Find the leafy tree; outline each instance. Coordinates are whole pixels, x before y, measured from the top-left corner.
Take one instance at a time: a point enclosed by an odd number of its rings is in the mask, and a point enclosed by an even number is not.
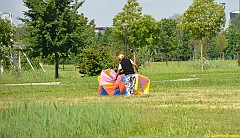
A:
[[[120,40],[124,40],[124,33],[126,33],[126,36],[129,44],[132,45],[136,46],[136,43],[134,38],[135,37],[130,35],[134,34],[130,33],[136,31],[136,29],[134,25],[139,18],[141,17],[142,13],[142,7],[140,7],[140,4],[135,0],[128,0],[126,5],[124,5],[123,10],[123,11],[118,13],[113,19],[113,26],[115,26],[115,28],[113,31],[115,37]],[[128,26],[122,26],[123,23],[126,23],[130,25]],[[123,31],[125,30],[126,32]],[[130,37],[131,36],[131,39],[130,38]]]
[[[224,33],[223,32],[221,33],[217,36],[216,43],[216,49],[215,50],[217,54],[218,52],[219,58],[224,59],[224,51],[228,45],[228,42],[226,37]]]
[[[201,58],[201,63],[202,71],[204,70],[203,59],[203,54],[202,39],[205,37],[210,37],[214,36],[224,27],[226,20],[225,16],[224,7],[213,0],[194,0],[191,6],[184,13],[181,20],[182,21],[180,25],[178,26],[183,30],[187,30],[191,36],[192,38],[200,40]]]
[[[24,3],[29,10],[24,12],[26,18],[21,20],[25,23],[27,27],[27,31],[29,31],[29,36],[28,38],[29,46],[33,50],[31,55],[35,57],[39,56],[46,57],[54,55],[55,67],[55,78],[59,78],[58,67],[59,69],[59,58],[68,56],[68,53],[71,51],[77,54],[80,48],[88,45],[92,41],[88,38],[91,38],[93,33],[94,27],[93,21],[89,22],[87,18],[82,14],[78,14],[77,11],[82,5],[85,1],[78,2],[78,0],[73,1],[73,0],[28,0],[23,0]]]
[[[180,55],[179,60],[181,60],[186,61],[191,59],[191,53],[193,53],[193,49],[194,48],[190,47],[189,43],[190,39],[189,33],[185,31],[182,31],[181,33],[180,42],[181,44],[179,48],[180,52],[179,50]]]
[[[240,46],[240,33],[237,29],[236,25],[234,24],[230,24],[226,31],[226,35],[228,43],[228,45],[226,49],[225,50],[225,57],[228,59],[234,59],[237,54],[238,49]]]
[[[168,60],[168,59],[171,55],[172,57],[177,54],[178,40],[177,32],[176,27],[177,23],[173,19],[169,19],[163,18],[165,19],[160,20],[159,25],[160,30],[159,43],[157,43],[158,47],[158,51],[163,53],[165,55],[166,59],[167,62]]]
[[[98,45],[103,46],[108,49],[108,52],[109,50],[111,56],[114,58],[118,55],[120,50],[121,52],[125,47],[124,42],[123,44],[122,40],[116,39],[113,34],[113,29],[112,27],[108,27],[106,28],[104,33],[100,32],[96,33],[94,40],[95,40],[95,45]]]
[[[240,14],[239,14],[234,18],[232,19],[228,28],[226,32],[227,37],[229,44],[227,48],[226,49],[226,56],[227,56],[232,59],[232,58],[235,59],[235,56],[238,55],[237,60],[238,58],[238,64],[240,67]]]
[[[5,69],[9,69],[10,67],[10,61],[8,57],[7,57],[10,52],[9,46],[10,47],[11,47],[13,43],[13,37],[14,31],[12,27],[11,22],[8,20],[7,20],[0,18],[0,67],[3,66],[4,66]]]
[[[153,44],[154,41],[156,37],[157,33],[156,33],[158,28],[157,27],[155,19],[152,16],[148,15],[142,15],[142,8],[136,0],[128,0],[126,5],[124,5],[123,10],[123,11],[117,14],[113,19],[113,24],[115,28],[113,32],[116,38],[120,40],[124,40],[124,30],[127,29],[127,38],[128,42],[132,47],[134,53],[136,49],[138,46],[139,48],[144,47],[144,46]],[[121,25],[124,23],[128,23],[130,25],[126,28],[123,27],[126,27]]]

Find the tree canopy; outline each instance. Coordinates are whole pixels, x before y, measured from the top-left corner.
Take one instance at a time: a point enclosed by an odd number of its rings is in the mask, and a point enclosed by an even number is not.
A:
[[[215,36],[215,34],[221,31],[221,30],[225,25],[226,20],[225,16],[224,7],[213,0],[194,0],[192,4],[184,13],[181,20],[180,28],[184,30],[188,30],[191,36],[196,39],[201,39],[204,37],[208,37]]]
[[[78,14],[77,11],[82,5],[85,1],[78,2],[78,0],[73,1],[73,0],[41,0],[23,0],[25,5],[30,10],[23,12],[26,18],[21,20],[27,25],[27,29],[29,32],[29,45],[33,51],[32,56],[40,56],[45,57],[53,55],[55,56],[55,78],[59,77],[58,71],[58,67],[59,57],[63,56],[67,56],[69,51],[77,52],[77,48],[86,46],[89,41],[87,41],[89,36],[92,36],[94,32],[94,22],[92,21],[89,22],[87,18],[82,14]]]
[[[126,5],[125,6],[124,4],[123,11],[118,13],[113,19],[113,24],[116,28],[112,31],[118,39],[123,40],[124,34],[124,30],[126,29],[127,31],[127,38],[128,42],[133,48],[134,51],[136,47],[143,47],[147,45],[152,44],[157,37],[156,36],[157,25],[155,20],[151,15],[145,14],[147,15],[142,15],[142,8],[139,3],[135,0],[128,0]],[[128,23],[129,25],[127,28],[123,28],[127,26],[122,26],[123,23]]]

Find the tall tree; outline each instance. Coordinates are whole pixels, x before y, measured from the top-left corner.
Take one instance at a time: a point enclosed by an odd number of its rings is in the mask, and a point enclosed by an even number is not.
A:
[[[136,1],[138,0],[129,0],[126,2],[128,3],[124,5],[123,10],[123,11],[118,13],[113,19],[113,26],[115,26],[115,28],[113,31],[115,37],[120,40],[124,40],[124,37],[127,37],[127,40],[130,45],[132,45],[136,46],[136,40],[133,38],[135,38],[132,33],[136,31],[135,24],[138,19],[139,21],[139,17],[140,19],[142,15],[142,7],[140,7],[140,4]],[[123,26],[124,22],[126,24],[128,24],[128,26]],[[131,41],[130,39],[131,36]],[[128,50],[127,48],[126,50]]]
[[[160,34],[159,38],[159,42],[157,43],[159,51],[158,49],[158,51],[164,54],[166,58],[166,64],[167,62],[169,57],[177,54],[178,43],[178,39],[176,27],[177,24],[175,20],[171,19],[167,19],[165,18],[159,21]]]
[[[117,39],[124,40],[124,29],[127,29],[127,39],[129,44],[131,45],[135,56],[135,51],[137,47],[141,48],[142,47],[153,44],[157,34],[156,32],[157,32],[158,27],[154,18],[150,15],[142,15],[142,8],[139,3],[135,0],[128,0],[126,5],[124,5],[123,10],[123,11],[117,14],[113,19],[113,26],[114,24],[115,28],[113,31]],[[128,23],[129,25],[127,28],[123,28],[126,27],[121,25],[124,23]]]
[[[226,20],[225,16],[224,7],[213,0],[193,0],[193,2],[191,6],[184,13],[182,17],[181,24],[178,26],[183,30],[187,30],[190,34],[192,38],[200,40],[201,58],[201,63],[202,71],[204,70],[203,57],[202,49],[203,50],[202,44],[202,40],[204,37],[208,37],[215,36],[225,25]]]
[[[232,19],[229,26],[227,30],[227,34],[229,43],[229,45],[227,49],[227,53],[231,54],[231,56],[232,54],[234,59],[237,52],[238,58],[238,64],[240,67],[240,38],[239,40],[240,36],[240,14],[238,14],[235,19],[234,17],[233,19]]]
[[[30,10],[23,12],[26,18],[21,20],[27,25],[27,29],[30,33],[29,34],[29,43],[34,52],[33,51],[33,56],[39,56],[46,57],[54,55],[55,63],[55,78],[59,78],[59,74],[58,70],[59,66],[59,58],[62,56],[67,56],[70,50],[74,51],[75,55],[77,54],[78,48],[87,45],[86,43],[87,38],[91,38],[93,33],[94,27],[94,21],[89,22],[87,18],[82,14],[78,14],[77,11],[82,5],[85,1],[78,2],[78,0],[72,1],[74,0],[23,0],[24,4]]]
[[[236,25],[231,23],[227,29],[226,30],[226,35],[228,43],[228,45],[226,49],[225,50],[225,57],[228,59],[234,59],[237,54],[237,52],[240,46],[240,34],[239,30],[238,30]]]

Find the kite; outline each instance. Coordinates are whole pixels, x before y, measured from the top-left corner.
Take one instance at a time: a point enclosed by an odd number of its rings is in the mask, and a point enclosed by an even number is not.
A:
[[[98,77],[99,86],[98,91],[98,95],[105,95],[112,96],[119,95],[123,95],[127,94],[125,86],[125,75],[123,74],[118,76],[117,80],[114,81],[115,76],[116,78],[116,73],[114,70],[110,69],[105,69],[107,70],[102,70],[101,74]],[[150,79],[149,78],[139,74],[135,74],[136,76],[136,80],[134,93],[135,95],[140,94],[148,94],[149,90],[150,83]]]

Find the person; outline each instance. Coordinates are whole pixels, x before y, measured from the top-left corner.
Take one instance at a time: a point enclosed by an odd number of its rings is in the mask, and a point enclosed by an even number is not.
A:
[[[126,79],[125,84],[127,95],[128,96],[130,96],[134,94],[134,91],[136,79],[134,70],[133,65],[137,71],[138,73],[139,71],[139,70],[136,64],[130,59],[126,59],[123,54],[119,54],[118,57],[118,58],[120,61],[118,68],[118,69],[115,80],[117,80],[118,75],[119,75],[121,70],[123,70],[124,75],[125,73],[125,77]]]

